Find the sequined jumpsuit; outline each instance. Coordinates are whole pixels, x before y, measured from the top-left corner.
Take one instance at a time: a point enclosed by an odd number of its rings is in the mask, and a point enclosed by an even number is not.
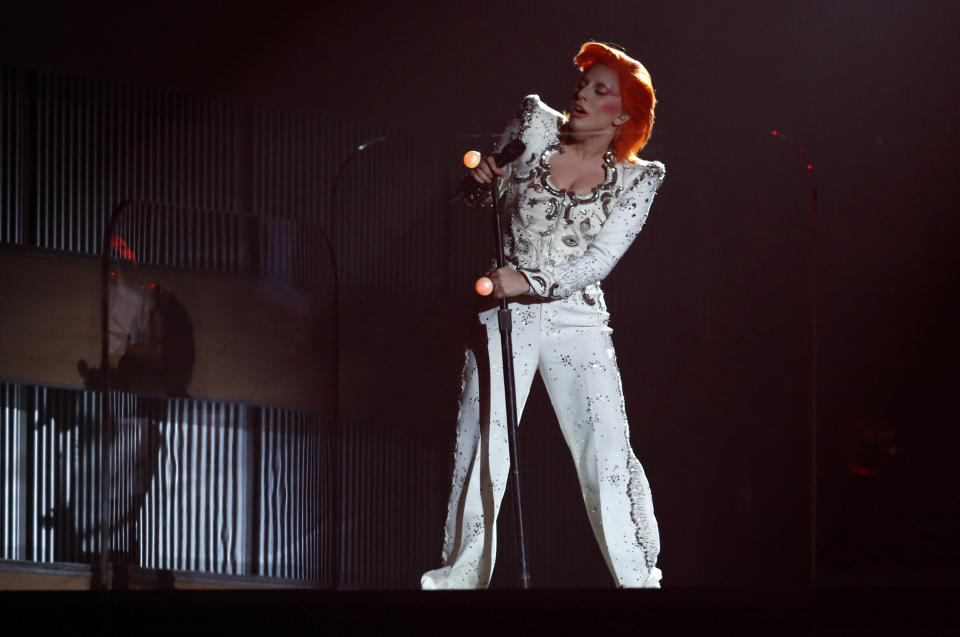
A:
[[[580,195],[557,188],[550,176],[550,159],[563,149],[558,140],[558,114],[533,95],[525,98],[520,113],[505,132],[497,148],[520,136],[527,148],[523,156],[508,166],[503,182],[505,212],[510,215],[510,228],[505,237],[509,263],[525,275],[532,286],[529,294],[511,300],[518,413],[522,413],[534,375],[539,369],[575,464],[589,519],[603,556],[618,587],[659,587],[661,572],[656,566],[660,542],[648,480],[631,447],[622,391],[603,294],[599,284],[626,251],[643,226],[653,199],[665,171],[661,162],[617,163],[611,152],[604,157],[605,180],[588,194]],[[452,481],[442,552],[443,566],[421,576],[423,589],[484,588],[489,584],[496,554],[496,520],[507,481],[509,465],[499,333],[495,306],[478,314],[479,324],[466,352]]]

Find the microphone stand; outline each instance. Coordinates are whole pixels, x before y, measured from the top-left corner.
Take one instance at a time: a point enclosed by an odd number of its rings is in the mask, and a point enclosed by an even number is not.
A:
[[[517,541],[521,582],[521,588],[530,589],[530,576],[527,563],[519,472],[518,425],[512,339],[512,314],[506,298],[501,298],[497,315],[500,334],[508,439],[511,468],[512,488],[514,497]],[[498,178],[494,174],[490,187],[493,204],[497,251],[497,268],[505,268],[505,262],[499,198]]]

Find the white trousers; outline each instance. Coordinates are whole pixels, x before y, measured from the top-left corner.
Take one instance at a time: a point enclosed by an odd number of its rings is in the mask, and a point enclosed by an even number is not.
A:
[[[656,566],[660,542],[648,480],[631,447],[620,378],[601,291],[595,287],[590,297],[577,293],[567,299],[547,302],[511,302],[518,418],[522,412],[535,372],[540,371],[577,471],[588,516],[602,554],[618,587],[659,587],[661,572]],[[490,582],[496,554],[496,521],[508,478],[509,460],[497,307],[479,313],[479,324],[467,350],[459,412],[453,476],[442,551],[443,567],[425,573],[420,580],[422,589],[485,589]]]

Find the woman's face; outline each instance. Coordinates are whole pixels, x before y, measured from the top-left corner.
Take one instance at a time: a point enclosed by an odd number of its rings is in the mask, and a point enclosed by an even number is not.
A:
[[[623,123],[619,118],[622,112],[622,104],[619,87],[619,79],[617,73],[610,68],[599,63],[591,66],[581,74],[576,85],[570,110],[569,126],[575,131],[599,131],[608,129]]]

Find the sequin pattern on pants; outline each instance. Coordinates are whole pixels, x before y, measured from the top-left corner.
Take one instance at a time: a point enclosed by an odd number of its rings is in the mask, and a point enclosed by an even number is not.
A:
[[[597,292],[594,305],[587,304],[579,294],[559,301],[528,300],[512,303],[518,409],[521,414],[535,373],[540,372],[557,415],[561,430],[573,457],[588,517],[604,558],[618,587],[659,587],[660,571],[655,567],[659,549],[659,537],[648,481],[631,448],[619,375],[602,293]],[[424,574],[420,583],[424,589],[485,588],[490,582],[496,551],[496,520],[506,486],[510,462],[507,439],[499,333],[495,308],[481,312],[466,357],[458,422],[453,477],[442,550],[443,567]]]

